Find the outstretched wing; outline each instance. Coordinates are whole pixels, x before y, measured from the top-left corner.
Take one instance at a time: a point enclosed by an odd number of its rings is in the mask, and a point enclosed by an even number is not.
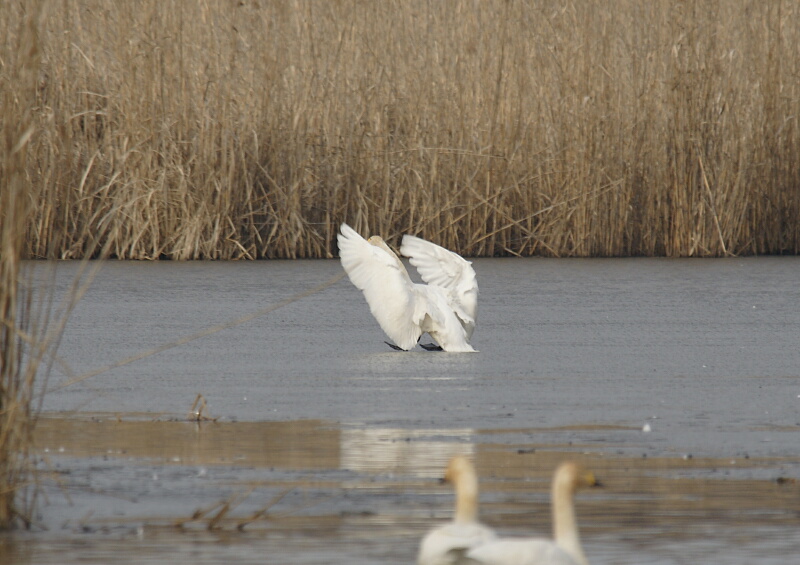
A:
[[[400,251],[402,255],[407,256],[422,278],[427,284],[440,286],[448,290],[453,298],[451,306],[462,322],[470,338],[477,318],[477,303],[478,287],[475,273],[470,262],[464,259],[459,255],[440,246],[412,235],[404,235]]]
[[[402,348],[408,350],[414,347],[421,334],[419,324],[415,322],[413,314],[417,306],[413,284],[396,256],[368,242],[346,224],[342,224],[338,238],[339,252],[342,265],[354,285],[362,291],[373,315],[389,338]]]

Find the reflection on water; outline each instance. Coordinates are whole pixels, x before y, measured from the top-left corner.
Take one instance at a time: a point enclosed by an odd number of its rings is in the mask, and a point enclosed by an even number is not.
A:
[[[474,430],[425,430],[373,429],[347,429],[342,432],[340,448],[342,467],[360,472],[376,474],[388,472],[402,475],[432,478],[440,478],[443,474],[443,470],[450,458],[456,455],[472,455],[475,447],[471,442],[474,434]]]
[[[241,465],[294,470],[338,469],[377,474],[389,472],[406,476],[438,478],[449,459],[455,455],[473,455],[473,430],[424,430],[341,428],[333,422],[310,420],[283,422],[198,422],[122,420],[110,415],[97,415],[66,419],[49,417],[41,418],[37,427],[36,442],[42,452],[49,454],[57,453],[74,457],[121,457],[187,465]]]
[[[107,416],[95,415],[94,417],[69,419],[43,417],[36,427],[36,445],[50,453],[56,452],[75,457],[91,457],[106,456],[148,459],[153,461],[186,465],[240,465],[298,470],[335,469],[340,467],[340,431],[335,427],[322,421],[304,420],[289,422],[167,422],[163,421],[117,420]]]
[[[508,536],[550,532],[548,492],[552,469],[565,458],[579,459],[594,471],[605,487],[579,494],[577,512],[591,563],[748,562],[786,562],[797,551],[794,543],[800,512],[800,485],[789,476],[779,482],[780,468],[794,469],[795,459],[673,457],[646,458],[578,451],[569,446],[475,442],[475,437],[495,439],[504,431],[367,429],[325,421],[192,423],[177,421],[149,421],[98,414],[83,418],[43,417],[36,431],[37,451],[47,458],[57,480],[42,483],[48,500],[43,511],[49,532],[0,539],[0,563],[102,562],[113,554],[115,562],[163,561],[209,563],[235,559],[240,563],[261,563],[266,553],[278,562],[309,563],[412,562],[423,531],[452,516],[452,492],[434,480],[452,454],[468,454],[475,460],[481,480],[482,519]],[[226,500],[233,505],[212,531],[205,530],[210,520],[188,520],[200,508],[213,508],[212,517]],[[239,532],[235,526],[264,508],[268,519],[255,519]],[[756,544],[751,533],[755,524],[760,529]],[[523,430],[509,429],[506,435],[517,437]],[[185,523],[180,530],[169,525],[178,521]]]

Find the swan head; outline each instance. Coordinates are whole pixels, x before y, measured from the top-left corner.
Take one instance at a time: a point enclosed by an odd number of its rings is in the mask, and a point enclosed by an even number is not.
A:
[[[553,490],[566,491],[572,494],[581,489],[590,487],[601,486],[592,471],[575,462],[569,461],[560,464],[555,473],[553,481]]]
[[[383,238],[377,235],[373,235],[368,238],[368,243],[377,247],[387,250],[391,251]]]
[[[467,458],[463,456],[455,456],[450,461],[446,469],[444,477],[444,482],[455,484],[458,484],[477,476],[472,462]]]
[[[373,235],[367,240],[370,244],[379,248],[383,250],[393,257],[397,257],[396,253],[393,251],[383,239],[383,238],[377,235]]]
[[[397,255],[380,236],[376,235],[372,235],[367,241],[368,243],[381,249],[386,252],[389,256],[393,258],[396,264],[398,269],[407,274],[405,267],[400,259]]]

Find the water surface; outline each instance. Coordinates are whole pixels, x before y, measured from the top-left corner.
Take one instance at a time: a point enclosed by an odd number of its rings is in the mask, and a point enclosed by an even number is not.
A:
[[[412,563],[423,531],[450,516],[452,495],[435,481],[449,456],[463,452],[476,459],[482,478],[483,520],[507,534],[548,533],[547,485],[552,468],[563,458],[579,458],[591,466],[607,487],[580,496],[578,514],[591,563],[792,563],[797,553],[800,509],[800,357],[799,260],[792,257],[712,260],[625,259],[609,260],[476,259],[481,295],[475,354],[390,351],[362,296],[346,279],[248,322],[60,388],[82,374],[258,310],[312,288],[341,272],[337,261],[280,261],[240,263],[107,263],[69,320],[60,351],[65,366],[52,373],[36,441],[48,474],[39,516],[49,531],[17,534],[0,542],[0,550],[19,563],[120,562],[265,563]],[[215,421],[186,421],[198,393],[207,401],[202,415]],[[57,281],[65,289],[77,267],[70,262],[58,266]],[[214,505],[226,501],[232,506],[208,531]],[[236,527],[261,509],[266,512],[240,530]],[[198,509],[209,513],[188,521]]]

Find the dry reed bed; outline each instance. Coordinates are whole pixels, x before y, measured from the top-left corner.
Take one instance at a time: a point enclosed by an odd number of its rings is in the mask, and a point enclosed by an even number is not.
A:
[[[32,499],[29,495],[32,477],[29,450],[35,417],[33,401],[40,348],[35,341],[37,330],[33,301],[22,285],[21,260],[25,244],[26,220],[33,206],[28,194],[29,185],[26,181],[26,155],[34,129],[34,117],[30,104],[26,102],[34,97],[40,56],[37,39],[35,17],[18,20],[14,33],[16,41],[10,55],[2,58],[4,84],[0,88],[0,114],[3,119],[0,135],[0,530],[11,527],[20,519],[29,522]]]
[[[31,451],[32,434],[41,405],[48,376],[55,360],[55,353],[67,320],[88,282],[81,271],[60,304],[55,301],[54,268],[49,273],[35,272],[34,263],[23,266],[23,259],[28,252],[28,226],[38,207],[34,197],[39,190],[32,181],[29,163],[40,132],[37,123],[39,111],[35,104],[40,83],[42,56],[39,28],[46,0],[30,0],[24,4],[26,13],[21,15],[14,24],[5,23],[14,40],[6,39],[7,52],[0,59],[3,83],[0,87],[0,116],[2,120],[0,131],[0,531],[21,524],[30,526],[34,518],[37,476],[35,464]]]
[[[25,167],[35,211],[27,227],[28,257],[204,258],[328,257],[334,254],[336,225],[345,220],[361,231],[392,237],[413,232],[469,255],[615,256],[620,255],[715,256],[728,254],[797,253],[800,248],[800,129],[800,7],[796,2],[633,0],[590,1],[382,2],[361,1],[321,2],[247,0],[222,2],[66,0],[49,3],[40,29],[43,57],[35,104],[38,126]],[[12,80],[5,60],[13,48],[24,2],[0,4],[0,83]]]

